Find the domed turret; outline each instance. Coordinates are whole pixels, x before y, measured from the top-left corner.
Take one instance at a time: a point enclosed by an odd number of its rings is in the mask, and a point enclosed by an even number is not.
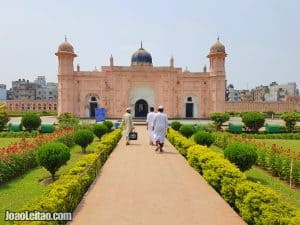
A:
[[[65,52],[74,53],[74,49],[72,45],[68,42],[66,37],[65,36],[65,41],[60,44],[58,48],[58,52]]]
[[[131,60],[131,64],[132,66],[141,65],[152,65],[152,57],[150,53],[145,50],[142,46],[142,44],[141,42],[141,47],[133,54]]]
[[[73,75],[74,71],[74,69],[73,62],[75,57],[77,57],[77,56],[74,52],[74,48],[67,40],[65,36],[65,41],[59,45],[58,50],[55,54],[58,58],[59,65],[58,66],[58,75]]]
[[[210,49],[210,53],[225,53],[225,46],[219,41],[219,37],[218,37],[216,42],[215,43]]]

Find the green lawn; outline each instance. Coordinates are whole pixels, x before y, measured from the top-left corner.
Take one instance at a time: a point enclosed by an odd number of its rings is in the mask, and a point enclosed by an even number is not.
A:
[[[6,147],[11,143],[19,140],[22,138],[0,138],[0,147]]]
[[[38,167],[15,179],[7,183],[0,185],[0,224],[8,224],[3,221],[3,217],[5,210],[15,211],[23,207],[24,205],[33,201],[41,196],[43,192],[47,190],[47,185],[40,183],[40,181],[46,178],[50,177],[50,173],[42,167]],[[61,167],[57,174],[57,175],[61,175],[65,173],[77,163],[83,155],[79,146],[74,146],[71,151],[71,158],[65,166]],[[95,137],[95,141],[87,148],[87,152],[92,152],[95,146],[99,142]]]
[[[255,166],[256,167],[254,167],[248,171],[246,171],[247,178],[252,181],[259,182],[271,188],[281,194],[281,195],[284,200],[284,201],[288,202],[294,206],[298,209],[300,209],[300,192],[299,188],[294,188],[290,189],[288,184],[286,182],[274,177],[267,172]],[[209,148],[218,153],[223,154],[223,150],[220,148],[216,146],[212,146]],[[274,143],[273,140],[267,140],[271,142],[269,143]],[[283,143],[287,140],[279,140]]]
[[[267,172],[257,167],[254,167],[248,171],[246,171],[247,179],[262,183],[264,185],[268,186],[279,193],[280,193],[284,201],[288,202],[293,205],[298,209],[300,209],[300,193],[299,189],[293,188],[291,189],[287,183],[286,182],[272,176]]]
[[[275,139],[260,139],[256,141],[261,141],[266,143],[270,145],[274,144],[278,144],[277,145],[282,147],[286,149],[290,148],[292,150],[298,152],[300,151],[300,140],[291,140]]]

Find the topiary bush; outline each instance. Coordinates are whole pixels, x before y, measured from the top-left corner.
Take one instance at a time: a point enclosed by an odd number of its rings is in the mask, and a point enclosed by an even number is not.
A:
[[[9,120],[9,118],[7,112],[5,110],[1,110],[0,113],[0,131],[4,131],[3,130],[6,126]]]
[[[217,130],[221,130],[221,128],[222,124],[230,119],[230,117],[228,113],[219,113],[215,112],[217,113],[211,113],[210,115],[210,119],[214,121],[215,127],[216,125]]]
[[[237,166],[243,172],[251,168],[256,162],[258,158],[257,151],[256,153],[256,148],[254,145],[243,143],[234,143],[230,144],[225,148],[224,153],[225,158],[226,158]]]
[[[182,125],[179,121],[174,121],[171,123],[171,127],[176,131],[180,131],[179,130]]]
[[[95,124],[93,127],[93,132],[100,140],[102,136],[109,131],[109,128],[104,124]]]
[[[188,138],[192,136],[194,132],[194,128],[193,126],[188,124],[185,124],[181,126],[179,130],[180,133],[184,136]]]
[[[41,146],[37,153],[37,160],[39,164],[45,168],[51,173],[52,179],[54,182],[56,171],[70,159],[70,152],[69,148],[65,145],[61,143],[51,142],[53,143],[48,143]]]
[[[105,120],[103,123],[108,129],[108,131],[112,131],[111,130],[114,125],[113,122],[109,120]]]
[[[21,121],[22,126],[27,130],[29,131],[33,130],[37,130],[41,124],[41,120],[39,116],[37,114],[33,113],[25,113],[22,118]]]
[[[82,152],[85,153],[86,153],[86,147],[93,142],[94,136],[93,132],[92,132],[88,130],[80,130],[75,132],[73,138],[74,136],[74,142],[82,147]]]
[[[265,122],[265,118],[263,114],[258,112],[246,112],[242,114],[242,120],[245,125],[248,129],[249,130],[254,132],[258,132],[259,129],[263,126]]]
[[[289,133],[290,132],[291,132],[295,130],[295,128],[296,122],[300,120],[300,115],[298,113],[294,112],[285,112],[287,113],[283,113],[280,118],[284,120],[286,125],[286,127]]]
[[[72,133],[69,133],[63,136],[58,137],[55,141],[61,143],[65,144],[66,146],[70,148],[74,146],[75,145],[74,138]]]
[[[199,131],[197,132],[196,132],[194,136],[194,140],[197,144],[206,146],[208,147],[212,145],[214,141],[214,138],[212,134],[208,132],[204,131]]]

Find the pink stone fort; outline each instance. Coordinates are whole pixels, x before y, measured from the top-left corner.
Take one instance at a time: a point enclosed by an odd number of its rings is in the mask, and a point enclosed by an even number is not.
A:
[[[80,71],[79,65],[75,72],[73,62],[77,56],[72,45],[66,40],[58,46],[58,50],[55,54],[58,58],[58,114],[65,112],[69,112],[81,117],[95,117],[95,108],[100,107],[105,108],[107,117],[112,118],[119,118],[128,106],[132,108],[133,117],[141,118],[146,117],[149,107],[152,106],[156,108],[160,105],[164,106],[166,112],[170,118],[195,118],[208,117],[211,112],[221,112],[225,111],[224,107],[225,89],[225,59],[227,55],[224,46],[218,39],[215,44],[211,47],[208,56],[210,64],[209,71],[204,67],[203,72],[190,72],[174,66],[174,58],[170,57],[170,64],[167,66],[159,67],[153,66],[151,54],[144,49],[142,45],[132,56],[130,66],[115,66],[112,55],[110,58],[110,66],[101,66],[101,70],[96,69],[93,71]]]

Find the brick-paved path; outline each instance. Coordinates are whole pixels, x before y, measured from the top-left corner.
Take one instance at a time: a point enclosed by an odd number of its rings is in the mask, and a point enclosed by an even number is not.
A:
[[[92,185],[75,211],[73,221],[68,225],[236,225],[245,224],[242,220],[230,207],[206,182],[201,176],[188,165],[186,161],[175,149],[169,142],[166,142],[165,149],[165,153],[160,154],[154,153],[154,147],[148,145],[148,139],[145,126],[135,126],[139,136],[139,140],[132,142],[132,145],[126,146],[123,137],[120,142],[104,166],[101,173]]]

